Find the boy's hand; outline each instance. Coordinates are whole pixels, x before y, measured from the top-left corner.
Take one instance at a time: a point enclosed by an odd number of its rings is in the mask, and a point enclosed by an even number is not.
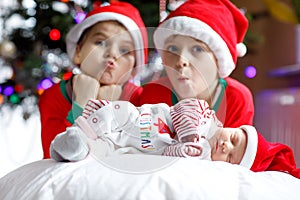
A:
[[[104,85],[106,86],[101,86],[98,91],[98,94],[97,99],[103,99],[111,101],[119,100],[122,92],[122,86],[120,85]]]
[[[96,99],[100,85],[98,81],[92,77],[89,76],[84,74],[80,74],[73,77],[73,85],[74,97],[73,97],[76,102],[83,107],[85,106],[89,99]]]

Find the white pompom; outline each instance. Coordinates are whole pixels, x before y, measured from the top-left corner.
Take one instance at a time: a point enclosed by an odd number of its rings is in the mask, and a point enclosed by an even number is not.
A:
[[[245,44],[243,43],[238,43],[236,46],[237,56],[239,57],[243,57],[247,52],[247,48]]]

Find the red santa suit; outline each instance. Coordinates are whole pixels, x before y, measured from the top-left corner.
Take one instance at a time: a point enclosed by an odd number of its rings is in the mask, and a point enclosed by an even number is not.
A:
[[[219,80],[219,84],[218,89],[213,101],[212,109],[215,111],[218,118],[224,125],[224,127],[230,127],[234,128],[239,127],[242,125],[253,125],[254,109],[253,97],[250,91],[246,86],[239,82],[231,78],[227,77],[227,78]],[[153,104],[160,103],[165,103],[170,106],[175,105],[178,101],[175,93],[172,89],[171,83],[167,77],[164,77],[156,81],[146,84],[144,88],[143,92],[140,98],[140,105],[147,103]]]

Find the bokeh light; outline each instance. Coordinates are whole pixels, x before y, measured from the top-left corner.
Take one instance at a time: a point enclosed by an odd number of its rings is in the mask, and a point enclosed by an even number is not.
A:
[[[254,78],[256,76],[257,72],[256,68],[253,66],[250,66],[246,67],[246,68],[244,72],[246,77],[249,78]]]
[[[62,80],[66,80],[70,79],[73,74],[71,73],[73,72],[67,72],[65,73],[64,73],[62,78],[64,79]]]
[[[5,86],[3,90],[3,94],[7,96],[9,96],[13,94],[14,93],[14,89],[13,86]]]
[[[45,90],[51,87],[53,84],[52,80],[50,78],[46,78],[42,80],[41,81],[39,85],[39,89],[41,89]]]
[[[23,91],[24,90],[24,86],[20,84],[17,84],[17,86],[16,84],[14,88],[15,92],[19,93]]]
[[[56,41],[60,39],[61,35],[59,30],[57,29],[53,29],[49,32],[49,36],[51,40]]]
[[[77,12],[75,18],[75,22],[78,24],[82,22],[86,16],[86,13],[82,12]]]
[[[9,101],[14,104],[18,104],[20,102],[20,98],[19,98],[18,94],[14,94],[16,93],[12,94],[9,98]]]

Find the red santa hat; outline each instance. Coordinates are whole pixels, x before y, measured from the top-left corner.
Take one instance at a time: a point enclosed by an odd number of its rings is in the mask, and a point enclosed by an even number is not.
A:
[[[235,68],[237,57],[243,57],[246,53],[246,46],[242,43],[248,27],[248,21],[241,11],[228,0],[188,0],[174,11],[170,13],[168,17],[161,23],[154,33],[154,43],[157,49],[162,49],[165,40],[172,35],[180,35],[189,36],[202,41],[202,42],[206,43],[213,52],[216,57],[218,65],[219,76],[223,78],[229,76]]]
[[[68,33],[66,39],[67,52],[70,58],[73,59],[78,41],[84,31],[95,24],[99,22],[113,20],[118,22],[122,24],[130,33],[134,42],[136,53],[136,66],[140,67],[146,63],[147,57],[148,40],[146,28],[138,10],[130,4],[125,2],[110,2],[112,3],[103,4],[90,12],[82,22],[74,26]]]
[[[255,172],[264,171],[279,171],[288,173],[300,179],[300,169],[296,169],[296,164],[294,158],[293,152],[291,148],[283,144],[277,143],[271,143],[265,140],[263,136],[259,133],[258,133],[254,127],[246,125],[240,127],[247,133],[247,144],[245,153],[240,165],[248,168]]]

